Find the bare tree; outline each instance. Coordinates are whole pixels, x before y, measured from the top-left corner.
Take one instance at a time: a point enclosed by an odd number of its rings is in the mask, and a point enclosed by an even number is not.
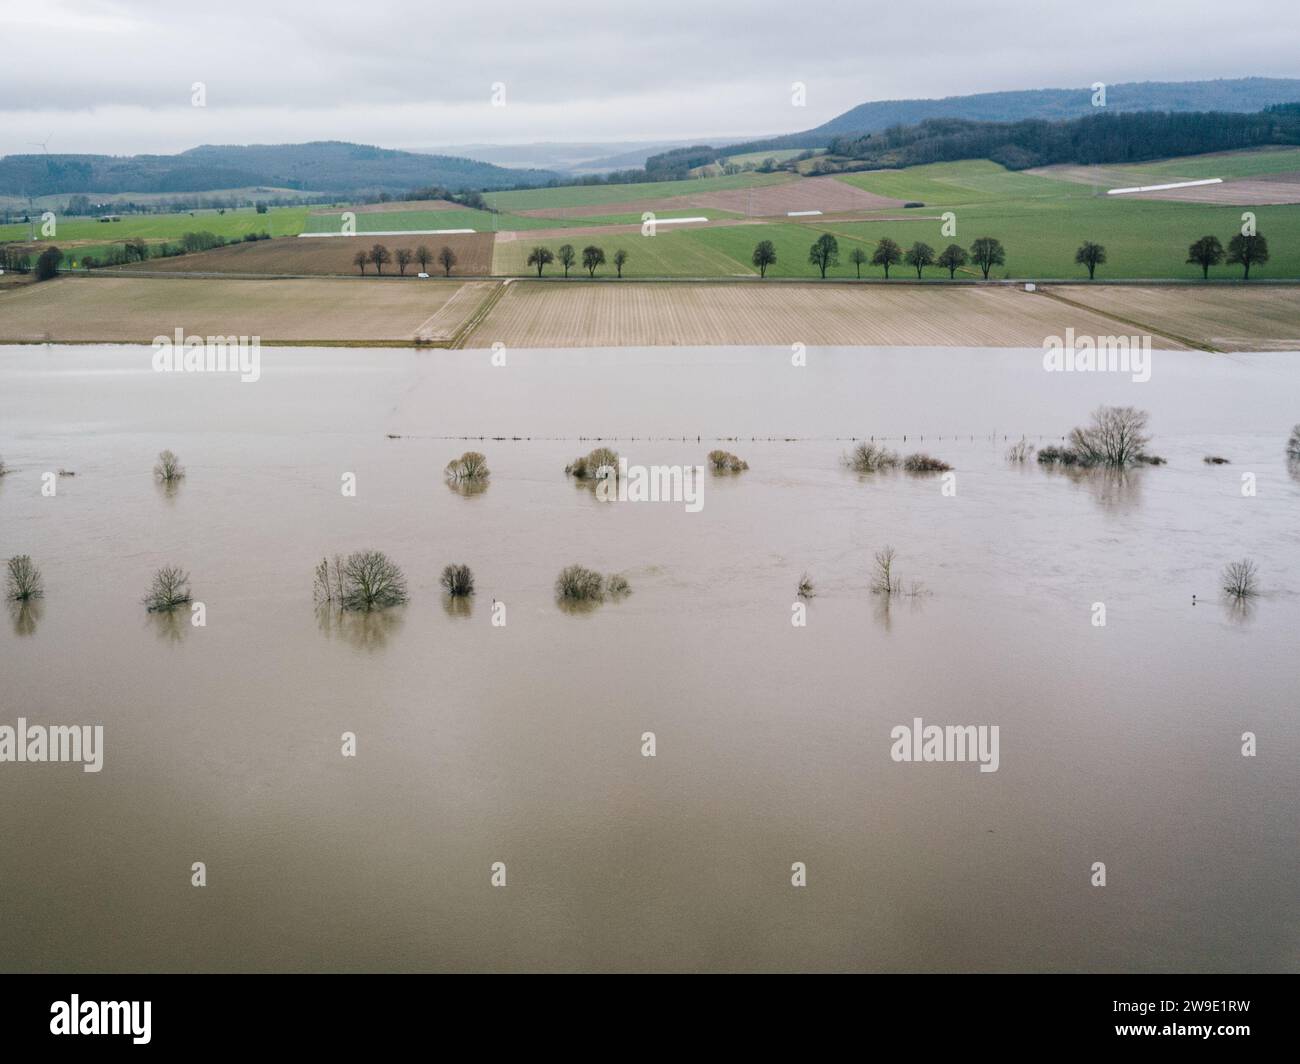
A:
[[[167,566],[156,571],[150,587],[143,600],[148,612],[154,613],[171,611],[192,601],[189,584],[190,578],[188,573],[176,566]]]
[[[399,269],[399,275],[404,276],[406,269],[413,260],[414,254],[410,248],[398,248],[395,254],[395,260]]]
[[[1148,414],[1133,407],[1103,407],[1093,411],[1093,425],[1073,429],[1069,438],[1069,448],[1078,455],[1079,463],[1086,466],[1104,465],[1123,468],[1136,464],[1146,458],[1145,449],[1152,439],[1145,431],[1148,421]]]
[[[453,597],[465,597],[474,594],[474,578],[471,570],[467,565],[459,564],[451,564],[444,567],[440,579],[441,585],[446,593]]]
[[[597,267],[605,263],[606,259],[603,249],[594,245],[589,245],[582,250],[582,263],[583,267],[588,269],[590,276],[594,278],[594,273]]]
[[[1257,568],[1254,562],[1247,558],[1240,561],[1229,563],[1224,569],[1222,575],[1223,590],[1232,599],[1239,601],[1257,595]]]
[[[566,279],[569,275],[569,271],[577,260],[575,251],[572,245],[568,244],[563,244],[558,251],[558,260],[564,268],[564,275]]]
[[[7,579],[6,596],[10,601],[25,602],[42,597],[44,592],[43,581],[40,571],[28,555],[20,555],[9,558],[7,562]]]
[[[854,247],[849,256],[849,261],[855,266],[857,279],[861,278],[861,267],[869,261],[866,252],[860,247]]]
[[[314,572],[314,598],[318,605],[342,610],[368,612],[402,604],[407,601],[406,581],[401,569],[381,551],[368,550],[353,553],[344,558],[323,559]]]
[[[541,277],[544,267],[554,261],[555,255],[550,249],[543,246],[535,246],[529,253],[527,260],[527,265],[532,266],[536,266],[539,279]]]
[[[450,246],[445,245],[438,251],[438,261],[444,270],[444,276],[449,277],[453,268],[456,264],[458,260],[456,254]]]
[[[917,271],[918,280],[922,278],[923,267],[935,264],[935,251],[929,244],[917,241],[909,248],[905,256],[905,261]]]
[[[445,468],[445,476],[449,479],[458,481],[465,480],[482,480],[491,475],[485,457],[481,452],[467,451],[458,458],[449,462]]]
[[[352,263],[358,267],[362,276],[364,276],[366,265],[369,261],[368,253],[363,250],[358,250],[353,257]]]
[[[427,273],[429,264],[433,259],[433,255],[428,246],[422,244],[417,247],[415,253],[415,257],[420,267],[420,272]]]
[[[169,450],[163,450],[159,455],[154,467],[154,477],[163,483],[170,485],[175,483],[185,476],[185,471],[176,454]]]
[[[391,261],[391,254],[388,248],[381,244],[376,243],[371,249],[369,253],[369,261],[374,264],[378,275],[382,275],[382,269],[383,265]]]
[[[628,252],[624,249],[616,249],[612,260],[616,268],[618,279],[622,277],[622,269],[628,260],[629,256]]]
[[[874,554],[874,574],[871,587],[873,593],[891,597],[902,592],[902,581],[893,574],[893,565],[896,553],[892,546],[887,546]]]

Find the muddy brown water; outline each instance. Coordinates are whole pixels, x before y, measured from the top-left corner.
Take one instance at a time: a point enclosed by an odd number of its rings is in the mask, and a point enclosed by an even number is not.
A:
[[[1300,355],[1157,354],[1149,384],[1107,374],[1045,374],[1037,351],[812,349],[799,369],[784,350],[511,351],[503,368],[482,351],[266,350],[261,381],[151,372],[144,348],[0,347],[0,555],[31,553],[46,574],[40,609],[0,618],[0,722],[103,724],[104,768],[0,762],[0,968],[7,970],[1297,970],[1300,728],[1300,482],[1283,460],[1284,438],[1300,416]],[[1004,436],[1057,437],[1102,402],[1143,406],[1167,465],[1116,478],[1075,478],[1006,464]],[[750,461],[748,473],[705,480],[704,505],[603,503],[562,473],[600,435],[635,463],[698,463],[718,445]],[[311,571],[321,555],[375,546],[405,567],[412,602],[385,615],[324,624],[312,608]],[[913,721],[999,726],[1000,768],[892,762],[890,729]],[[849,436],[876,433],[954,464],[956,496],[935,477],[857,476],[838,463]],[[551,583],[570,561],[628,575],[632,596],[581,614],[557,609]],[[139,602],[153,569],[173,561],[189,569],[207,626],[148,618]],[[885,605],[869,592],[871,553],[885,545],[930,594]],[[1264,592],[1244,614],[1217,595],[1220,567],[1245,555],[1257,561]],[[447,490],[441,468],[471,447],[488,455],[491,487],[472,498]],[[446,608],[436,580],[447,562],[470,563],[479,589],[467,613]],[[152,482],[152,461],[163,447],[178,452],[188,476],[171,495]],[[805,571],[816,584],[804,628],[791,626],[795,586]],[[43,497],[43,471],[74,470]],[[358,757],[340,756],[343,732],[357,734]],[[193,862],[206,862],[208,886],[190,886]],[[1258,757],[1241,756],[1244,731],[1257,734]],[[492,599],[506,603],[506,626],[492,627]],[[791,886],[792,863],[806,863],[807,887]],[[492,863],[506,863],[506,887],[491,886]],[[340,494],[343,473],[357,475],[356,498]],[[1107,865],[1107,886],[1089,884],[1096,861]],[[655,733],[656,757],[641,756],[643,732]],[[1242,497],[1242,473],[1255,473],[1257,495]]]

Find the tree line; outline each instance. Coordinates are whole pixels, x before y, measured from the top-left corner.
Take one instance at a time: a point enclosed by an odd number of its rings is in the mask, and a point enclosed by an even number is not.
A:
[[[429,264],[436,261],[448,278],[458,261],[458,256],[450,246],[445,245],[438,250],[436,256],[428,246],[423,244],[414,249],[398,248],[394,253],[381,243],[376,243],[368,250],[359,250],[354,254],[352,262],[364,277],[367,265],[373,266],[377,275],[382,275],[384,266],[394,262],[401,276],[405,275],[406,271],[413,262],[419,264],[420,273],[427,273]]]
[[[578,253],[572,245],[565,243],[556,252],[544,246],[534,246],[530,251],[526,261],[527,265],[536,269],[538,277],[541,277],[546,266],[556,262],[562,266],[566,279],[572,267],[579,262]],[[597,245],[589,245],[581,250],[581,265],[594,278],[596,269],[607,262],[605,250]],[[621,248],[615,251],[611,260],[616,269],[617,275],[621,279],[623,269],[630,257],[629,253]]]

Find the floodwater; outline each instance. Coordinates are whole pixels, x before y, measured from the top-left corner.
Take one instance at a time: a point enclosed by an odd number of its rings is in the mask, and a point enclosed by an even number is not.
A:
[[[1038,351],[811,349],[802,368],[783,350],[509,351],[503,368],[485,351],[263,350],[261,380],[150,372],[148,348],[6,347],[0,360],[0,556],[30,553],[45,572],[39,609],[0,616],[0,724],[103,724],[104,767],[0,762],[0,970],[445,970],[1294,971],[1300,968],[1300,668],[1300,478],[1284,462],[1284,438],[1300,417],[1300,355],[1157,354],[1148,384],[1113,374],[1046,374]],[[1058,437],[1103,402],[1146,408],[1164,466],[1115,477],[1071,477],[1004,461],[1008,441]],[[699,463],[719,445],[750,461],[748,473],[705,479],[704,505],[601,502],[562,471],[603,436],[633,463]],[[312,607],[312,568],[324,554],[382,548],[406,570],[412,601],[381,616],[320,619]],[[893,762],[891,729],[919,717],[927,724],[999,726],[999,765]],[[874,434],[953,463],[955,496],[939,477],[857,476],[839,463],[850,437]],[[557,608],[552,581],[572,561],[629,577],[632,595],[582,613]],[[172,562],[188,569],[207,625],[148,617],[139,601],[155,568]],[[1217,590],[1222,566],[1245,556],[1258,563],[1262,593],[1245,612],[1225,605]],[[469,498],[447,489],[440,470],[468,448],[487,453],[491,487]],[[869,590],[873,552],[895,547],[897,573],[929,593],[885,602]],[[437,576],[449,561],[472,565],[479,591],[466,613],[445,606]],[[160,449],[176,450],[188,472],[177,492],[162,491],[150,473]],[[803,628],[791,625],[796,585],[805,571],[816,584]],[[44,497],[42,472],[74,470]],[[343,732],[356,733],[357,757],[341,756]],[[1242,757],[1242,733],[1255,733],[1258,756]],[[793,863],[805,863],[807,886],[791,886]]]

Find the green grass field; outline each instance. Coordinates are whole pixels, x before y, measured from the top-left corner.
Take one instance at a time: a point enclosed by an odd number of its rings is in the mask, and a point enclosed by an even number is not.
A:
[[[743,275],[757,272],[748,266],[748,252],[744,264],[698,238],[708,230],[662,230],[653,237],[643,237],[638,233],[623,233],[606,236],[584,235],[570,240],[580,255],[584,245],[593,244],[603,248],[609,261],[618,248],[628,251],[629,259],[623,270],[624,277],[713,277]],[[500,275],[536,276],[535,268],[527,266],[526,259],[533,246],[540,244],[554,251],[566,240],[553,238],[533,242],[526,238],[497,244],[494,251],[493,273]],[[615,272],[612,261],[598,269],[598,276],[612,276]],[[545,271],[546,276],[561,274],[563,269],[553,262]],[[571,277],[588,275],[579,265],[569,272]]]
[[[484,197],[492,206],[504,211],[528,210],[629,202],[640,199],[663,198],[783,183],[793,179],[787,174],[770,174],[746,173],[737,175],[681,181],[665,181],[635,184],[587,185],[488,193]]]
[[[57,229],[53,240],[84,240],[111,243],[140,238],[150,241],[176,240],[185,233],[204,231],[228,238],[242,237],[246,233],[268,232],[273,236],[295,235],[301,231],[308,215],[307,207],[270,208],[266,214],[258,214],[254,208],[228,209],[222,214],[213,209],[169,214],[123,214],[119,222],[99,222],[96,217],[56,216]],[[27,224],[17,223],[0,227],[0,241],[27,240],[29,229]],[[39,214],[36,219],[37,237],[41,239]]]
[[[1192,180],[1218,177],[1225,178],[1264,178],[1271,174],[1300,170],[1300,149],[1278,149],[1274,150],[1240,152],[1195,156],[1144,163],[1107,166],[1108,170],[1158,178],[1169,181]]]

